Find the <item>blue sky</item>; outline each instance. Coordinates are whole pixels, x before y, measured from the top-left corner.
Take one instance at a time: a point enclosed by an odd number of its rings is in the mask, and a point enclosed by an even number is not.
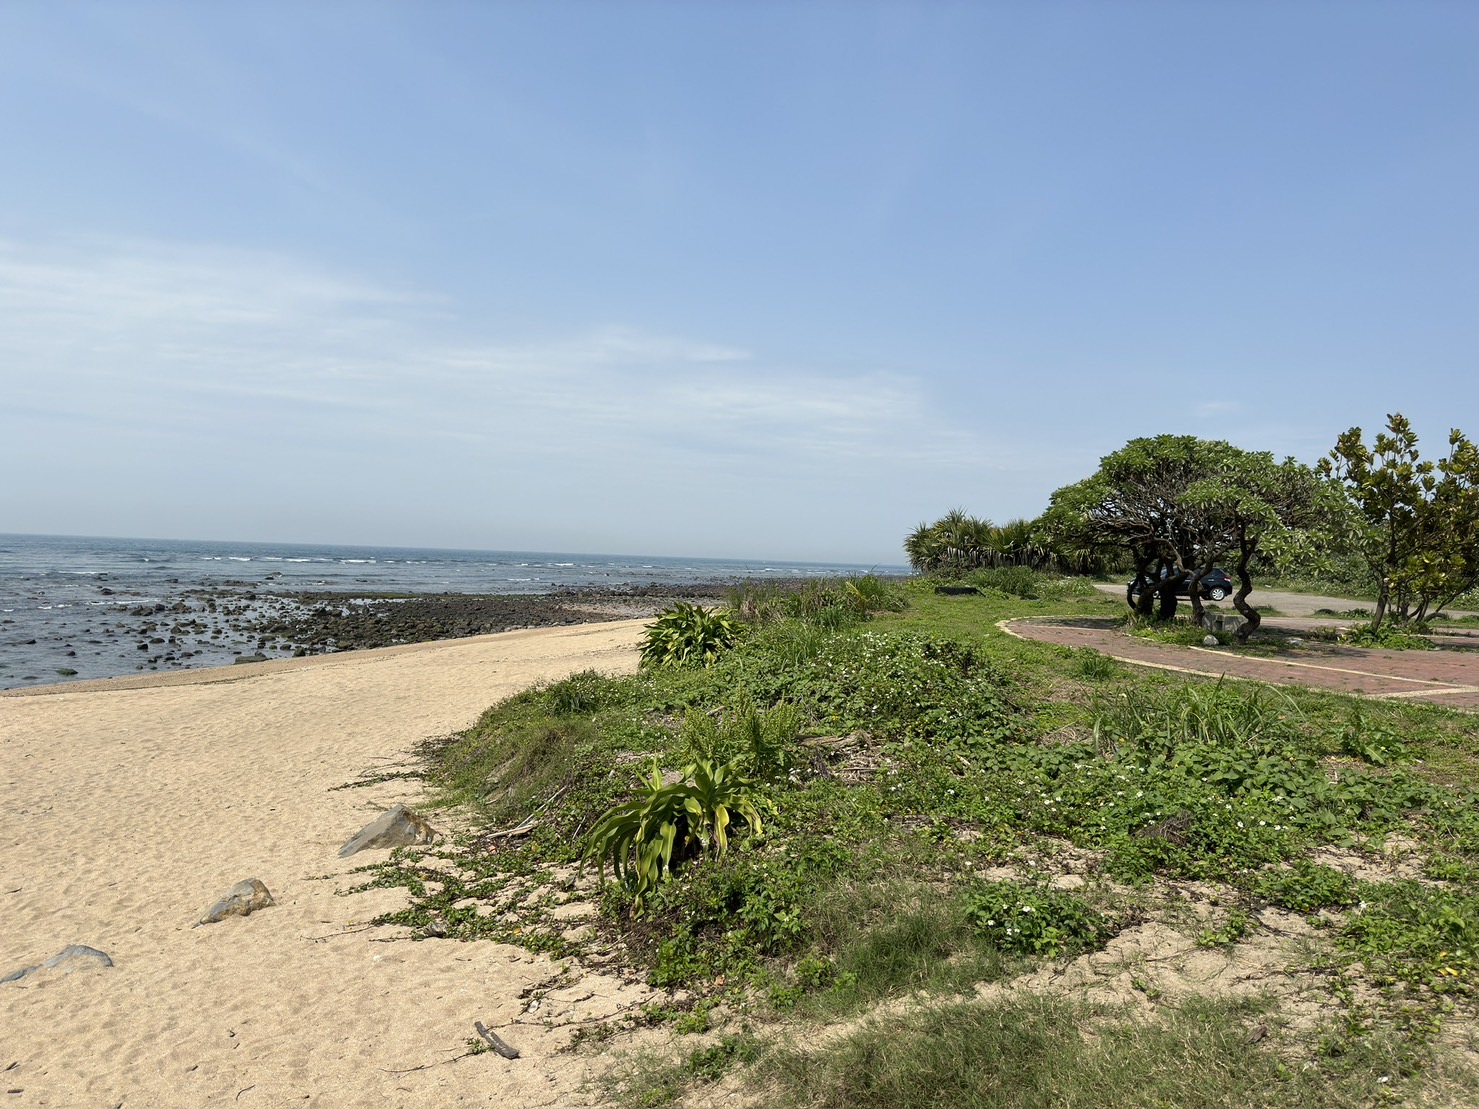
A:
[[[1479,8],[1462,3],[319,3],[155,4],[0,0],[0,531],[897,562],[903,533],[955,505],[998,520],[1040,512],[1049,495],[1134,435],[1187,432],[1314,461],[1344,428],[1404,411],[1435,451],[1451,425],[1478,435]]]

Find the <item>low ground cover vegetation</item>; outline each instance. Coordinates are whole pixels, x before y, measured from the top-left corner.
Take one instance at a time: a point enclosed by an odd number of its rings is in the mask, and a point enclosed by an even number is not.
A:
[[[407,889],[409,906],[380,919],[418,935],[484,938],[622,965],[669,999],[629,1019],[670,1024],[681,1048],[617,1070],[612,1092],[636,1104],[666,1104],[723,1078],[767,1103],[819,1105],[1326,1105],[1423,1096],[1444,1073],[1469,1074],[1449,1035],[1472,1017],[1479,980],[1479,737],[1473,717],[1429,706],[1139,671],[1097,653],[1021,641],[996,628],[1009,616],[1122,612],[1118,600],[1029,567],[983,567],[975,592],[936,593],[933,580],[831,582],[788,597],[749,587],[732,598],[724,644],[696,651],[667,650],[629,678],[584,674],[523,693],[490,709],[471,730],[427,745],[427,773],[442,802],[476,814],[476,829],[446,848],[399,852],[365,881]],[[1171,969],[1193,959],[1210,978],[1244,947],[1269,955],[1264,986],[1186,994]],[[591,903],[594,928],[570,929],[565,905]],[[626,1024],[582,1028],[578,1043],[604,1043]],[[1086,984],[1079,996],[1045,984],[1061,978]]]

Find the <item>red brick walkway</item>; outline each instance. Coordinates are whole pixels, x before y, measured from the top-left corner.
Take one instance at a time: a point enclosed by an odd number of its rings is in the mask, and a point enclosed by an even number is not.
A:
[[[1223,676],[1282,684],[1297,684],[1380,698],[1414,699],[1479,712],[1479,653],[1463,651],[1395,651],[1311,643],[1288,649],[1275,658],[1241,655],[1231,648],[1188,647],[1158,643],[1128,636],[1111,620],[1087,618],[1039,618],[1004,621],[1000,627],[1013,636],[1073,647],[1087,647],[1133,664],[1218,677]]]

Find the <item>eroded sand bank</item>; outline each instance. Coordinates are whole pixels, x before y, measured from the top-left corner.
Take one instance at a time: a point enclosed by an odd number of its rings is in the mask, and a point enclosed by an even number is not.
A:
[[[519,1036],[524,1057],[511,1063],[489,1054],[443,1064],[463,1049],[475,1020],[503,1028],[520,1013],[519,991],[550,976],[549,960],[493,943],[391,942],[353,925],[402,902],[396,890],[344,895],[348,871],[381,851],[341,861],[336,850],[381,808],[415,796],[415,782],[391,781],[365,789],[332,790],[374,767],[400,763],[419,740],[467,727],[486,706],[534,682],[589,668],[615,673],[635,670],[639,621],[524,631],[374,651],[0,695],[0,976],[81,942],[108,952],[116,966],[0,985],[0,1097],[9,1106],[409,1106],[581,1104],[589,1060],[543,1044],[535,1027]],[[247,918],[192,928],[205,906],[246,876],[264,880],[278,904]],[[596,1003],[618,984],[591,980]]]

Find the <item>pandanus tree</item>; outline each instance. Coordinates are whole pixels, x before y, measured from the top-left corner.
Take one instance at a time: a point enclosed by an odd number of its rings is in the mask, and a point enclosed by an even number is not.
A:
[[[906,554],[915,570],[926,573],[957,574],[988,565],[994,528],[989,520],[970,516],[963,509],[955,508],[933,523],[921,523],[904,541]]]
[[[1054,554],[1044,543],[1037,521],[1018,519],[996,526],[990,520],[973,517],[957,507],[933,523],[922,522],[904,539],[904,550],[912,566],[920,572],[950,575],[987,567],[1018,566],[1045,569],[1056,565]]]

